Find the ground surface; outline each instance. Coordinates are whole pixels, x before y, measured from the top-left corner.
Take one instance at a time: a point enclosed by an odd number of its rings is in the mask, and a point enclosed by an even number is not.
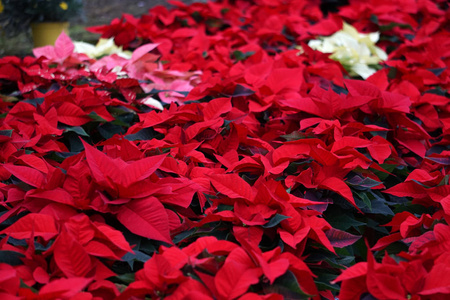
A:
[[[96,40],[99,36],[85,31],[84,27],[109,23],[113,18],[120,17],[122,13],[128,13],[137,16],[141,15],[147,12],[149,8],[158,5],[169,5],[166,0],[85,0],[85,12],[83,17],[72,21],[70,29],[70,35],[73,39],[91,42]],[[14,37],[10,38],[6,37],[0,28],[0,56],[11,55],[24,56],[32,53],[32,38],[30,32],[25,32]],[[184,0],[181,2],[191,3],[196,0]]]

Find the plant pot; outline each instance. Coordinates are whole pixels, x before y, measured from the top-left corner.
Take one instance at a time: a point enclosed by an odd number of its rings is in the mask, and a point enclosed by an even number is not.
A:
[[[63,31],[68,34],[69,22],[40,22],[38,23],[32,23],[31,26],[33,39],[34,43],[34,47],[40,47],[48,45],[54,45],[56,40]]]

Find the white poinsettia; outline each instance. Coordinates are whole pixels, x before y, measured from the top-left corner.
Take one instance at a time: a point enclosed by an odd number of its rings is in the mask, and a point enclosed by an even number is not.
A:
[[[319,39],[309,41],[308,46],[316,50],[326,53],[333,53],[330,57],[331,59],[339,61],[349,73],[351,75],[359,75],[365,79],[375,73],[376,69],[371,67],[387,59],[387,54],[380,48],[375,45],[380,36],[379,32],[375,32],[367,34],[360,33],[352,26],[346,23],[343,24],[343,29],[327,37],[320,37]]]
[[[83,42],[74,42],[75,47],[74,52],[87,54],[86,55],[91,58],[99,58],[103,56],[115,54],[126,59],[131,59],[132,53],[131,51],[123,51],[122,47],[118,47],[114,42],[113,38],[109,39],[99,39],[98,43],[95,46],[91,44]]]

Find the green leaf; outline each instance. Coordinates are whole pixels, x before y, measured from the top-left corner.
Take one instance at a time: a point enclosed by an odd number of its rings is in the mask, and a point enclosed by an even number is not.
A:
[[[87,115],[94,121],[101,122],[101,123],[105,123],[108,121],[104,119],[96,113],[95,112],[91,112],[91,113]]]
[[[11,137],[12,135],[13,130],[0,130],[0,135],[3,136]]]
[[[135,274],[133,273],[128,273],[120,275],[119,275],[115,277],[114,278],[121,282],[125,284],[129,284],[135,281]]]
[[[133,249],[134,253],[128,252],[130,253],[125,254],[122,258],[123,261],[127,262],[131,269],[133,269],[134,261],[145,262],[151,258],[152,257],[138,250],[134,250]]]
[[[375,230],[376,231],[383,233],[384,235],[388,235],[389,233],[389,232],[386,227],[382,227],[380,223],[372,219],[368,219],[367,226],[368,227]]]
[[[98,127],[98,130],[102,137],[106,139],[108,139],[112,138],[115,134],[122,134],[124,133],[124,129],[121,126],[112,124],[113,123],[106,123]]]
[[[346,231],[347,230],[352,227],[357,228],[357,227],[365,225],[365,223],[357,220],[351,215],[347,214],[343,212],[338,212],[340,213],[333,213],[327,214],[326,220],[327,220],[332,227],[338,229]]]
[[[330,274],[326,273],[320,273],[322,274],[318,274],[318,278],[314,280],[319,290],[329,290],[333,292],[339,292],[339,285],[335,284],[331,284],[330,282],[336,279],[337,275]]]
[[[277,213],[277,214],[269,220],[266,224],[262,225],[263,228],[271,228],[276,226],[282,221],[286,219],[291,218],[291,217],[283,215]]]
[[[230,211],[234,209],[234,206],[232,205],[219,204],[217,208],[218,213],[219,212],[224,211]]]
[[[60,129],[62,129],[66,132],[73,132],[80,136],[84,136],[89,137],[89,134],[80,126],[72,126],[74,127],[63,125],[61,123]]]
[[[126,139],[130,141],[141,140],[150,140],[154,138],[158,134],[153,128],[149,127],[141,130],[134,134],[130,134],[125,136],[125,140]]]
[[[22,258],[26,256],[18,252],[6,250],[0,250],[0,263],[4,263],[8,264],[12,266],[22,265],[23,263],[21,259]]]
[[[364,178],[359,176],[355,176],[345,182],[356,189],[361,190],[367,190],[372,188],[373,187],[380,185],[380,182],[378,181],[368,177]]]
[[[362,210],[362,209],[367,207],[368,208],[368,212],[371,212],[372,210],[371,202],[366,193],[362,192],[360,193],[354,192],[364,204],[362,207],[357,203],[358,207]],[[356,202],[356,199],[355,200]]]
[[[307,294],[301,290],[298,282],[295,276],[289,269],[286,273],[275,280],[273,285],[264,288],[264,292],[275,293],[281,294],[285,299],[308,299],[314,296]]]
[[[305,135],[298,131],[294,131],[290,133],[285,135],[282,135],[280,136],[288,141],[293,141],[306,138],[305,137]]]
[[[185,231],[177,235],[173,238],[173,243],[176,244],[177,244],[187,238],[195,234],[197,230],[196,228],[192,228],[192,229]]]
[[[384,198],[377,195],[373,192],[367,192],[355,193],[358,197],[354,199],[356,203],[363,213],[368,213],[386,215],[394,215],[393,211],[390,208],[387,204],[387,202]]]
[[[232,53],[232,54],[236,61],[240,61],[244,60],[249,57],[253,55],[256,52],[252,51],[246,52],[245,53],[241,51],[237,50]]]
[[[412,29],[411,25],[407,24],[394,22],[390,22],[389,24],[383,25],[379,25],[380,32],[381,31],[387,31],[392,29],[396,27],[403,28],[407,28]]]

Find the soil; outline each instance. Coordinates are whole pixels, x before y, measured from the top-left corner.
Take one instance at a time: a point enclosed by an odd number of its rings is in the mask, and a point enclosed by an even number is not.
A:
[[[159,5],[171,6],[166,0],[84,0],[84,13],[82,17],[72,20],[69,31],[72,39],[95,43],[100,35],[93,34],[86,31],[85,27],[97,25],[108,24],[112,19],[121,17],[122,13],[126,13],[138,16],[147,13],[150,8]],[[21,56],[30,55],[32,52],[32,39],[30,31],[23,33],[8,39],[0,29],[0,56],[14,55]],[[194,2],[204,2],[207,0],[180,0],[188,4]]]

